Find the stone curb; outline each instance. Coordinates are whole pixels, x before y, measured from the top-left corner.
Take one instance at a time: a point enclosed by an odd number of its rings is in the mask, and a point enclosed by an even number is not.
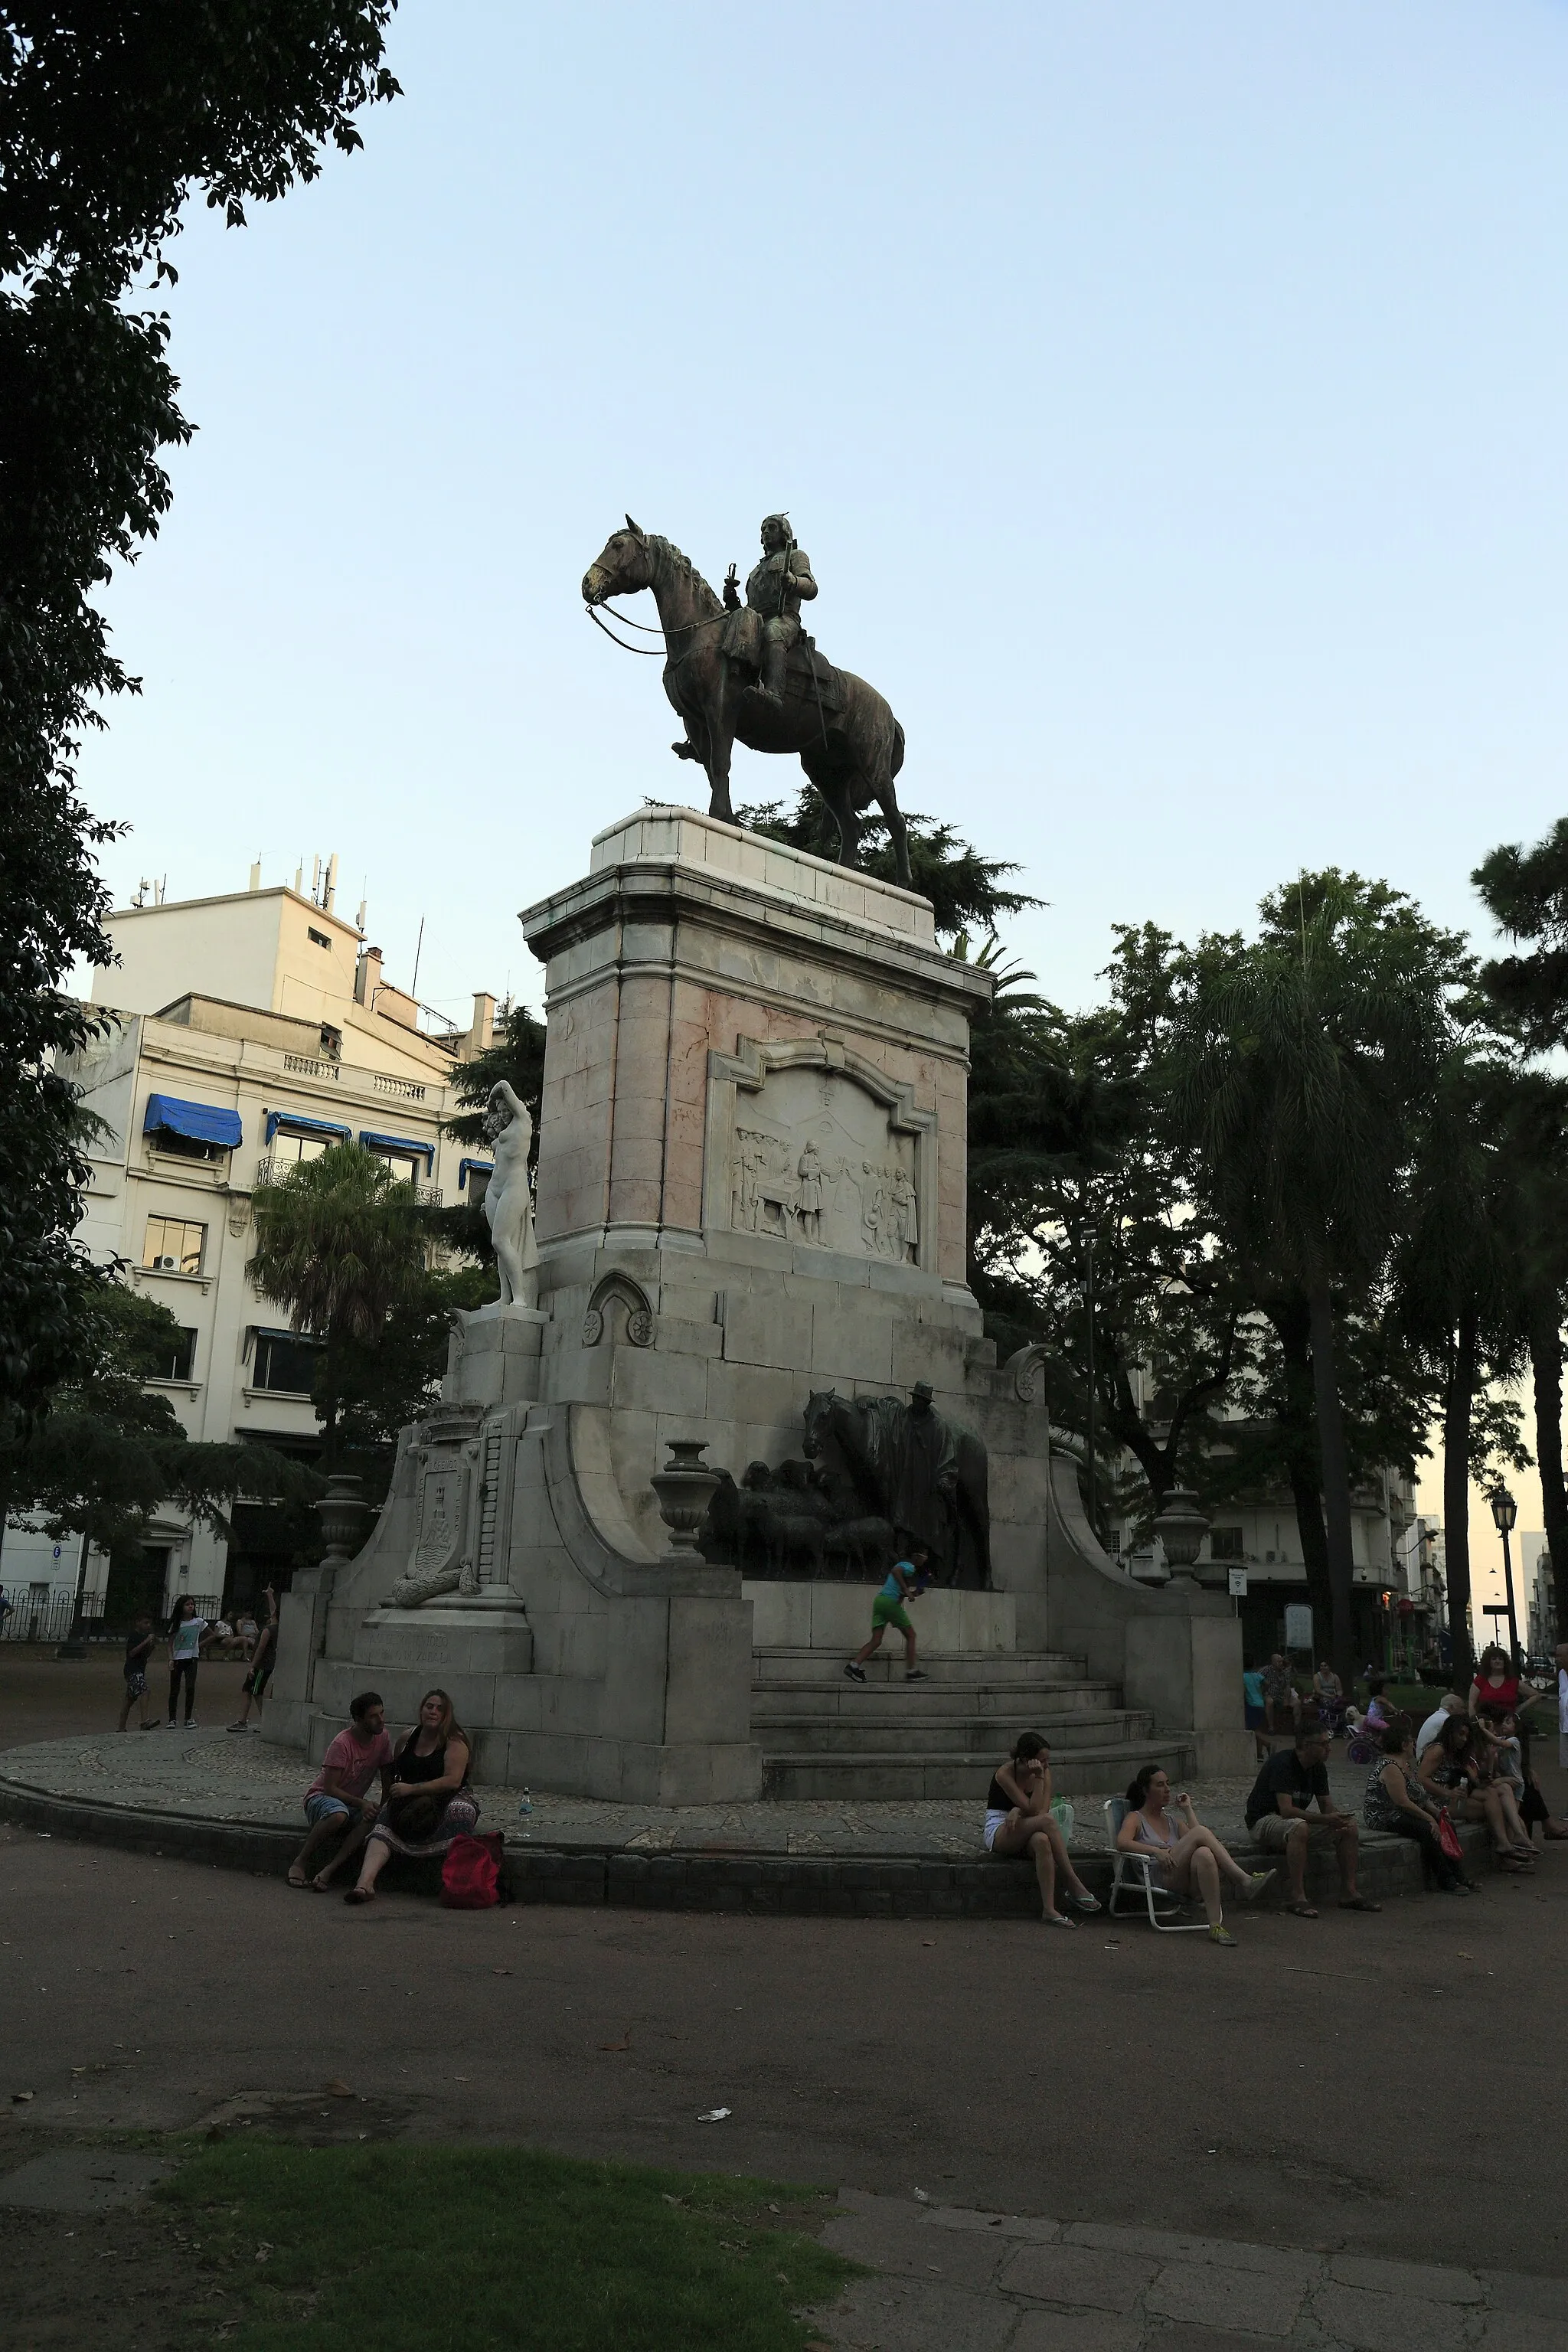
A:
[[[517,1902],[779,1916],[993,1919],[1037,1919],[1038,1897],[1030,1864],[985,1857],[959,1862],[946,1856],[714,1853],[697,1850],[649,1853],[600,1845],[533,1844],[512,1836],[506,1843],[507,1865]],[[304,1832],[280,1825],[204,1818],[62,1797],[0,1776],[0,1816],[38,1832],[281,1877]],[[1374,1900],[1420,1893],[1419,1856],[1405,1841],[1387,1840],[1363,1848],[1360,1883]],[[1089,1886],[1105,1901],[1111,1882],[1110,1860],[1084,1855],[1079,1867]],[[430,1885],[432,1868],[400,1864],[395,1857],[393,1884]],[[1316,1900],[1332,1901],[1331,1864],[1308,1882]],[[1466,1832],[1468,1866],[1484,1866],[1484,1834]],[[1127,1909],[1114,1922],[1115,1928],[1143,1924],[1142,1912]]]

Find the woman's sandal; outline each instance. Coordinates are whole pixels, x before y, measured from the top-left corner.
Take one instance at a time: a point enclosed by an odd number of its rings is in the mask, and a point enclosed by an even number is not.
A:
[[[287,1874],[287,1882],[289,1886],[298,1890],[304,1890],[310,1883],[302,1871],[296,1865],[291,1865]]]
[[[1289,1915],[1305,1918],[1316,1918],[1319,1915],[1317,1908],[1309,1903],[1304,1901],[1289,1903],[1285,1907]]]
[[[345,1893],[342,1899],[347,1905],[363,1905],[374,1901],[375,1897],[374,1889],[362,1889],[357,1886]]]
[[[1064,1914],[1058,1912],[1043,1915],[1043,1924],[1050,1927],[1076,1931],[1077,1922]]]
[[[1367,1913],[1381,1912],[1382,1905],[1358,1894],[1352,1896],[1339,1897],[1338,1907],[1344,1909]]]

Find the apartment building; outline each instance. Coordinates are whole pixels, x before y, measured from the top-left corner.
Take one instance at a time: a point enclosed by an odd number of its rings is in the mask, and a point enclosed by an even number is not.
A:
[[[157,1380],[193,1440],[262,1442],[296,1455],[314,1454],[320,1437],[310,1397],[315,1347],[253,1289],[247,1268],[255,1245],[250,1201],[258,1181],[353,1137],[434,1202],[474,1197],[489,1165],[442,1137],[442,1122],[456,1108],[455,1066],[491,1042],[494,998],[476,993],[467,1031],[445,1025],[383,976],[381,951],[334,909],[332,886],[261,888],[254,868],[249,890],[226,896],[122,907],[107,922],[120,962],[96,974],[92,1003],[113,1014],[105,1034],[65,1066],[103,1129],[89,1147],[90,1174],[79,1232],[97,1262],[124,1261],[130,1280],[171,1310],[180,1329]],[[186,1591],[208,1600],[247,1601],[267,1579],[268,1514],[240,1503],[232,1547],[173,1509],[158,1514],[146,1547],[162,1577],[162,1604]],[[44,1549],[18,1525],[0,1552],[0,1580],[42,1578]],[[90,1614],[102,1612],[109,1563],[90,1553],[85,1569]],[[68,1541],[52,1565],[75,1584],[80,1545]]]

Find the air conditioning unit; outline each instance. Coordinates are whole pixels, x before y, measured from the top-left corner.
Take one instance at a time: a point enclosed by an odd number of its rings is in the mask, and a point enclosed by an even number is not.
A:
[[[172,1255],[156,1255],[153,1262],[154,1271],[176,1272],[180,1269],[177,1258]]]

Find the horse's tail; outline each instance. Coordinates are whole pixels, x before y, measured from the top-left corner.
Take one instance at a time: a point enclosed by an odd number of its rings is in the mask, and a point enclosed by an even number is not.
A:
[[[896,777],[901,770],[905,754],[905,734],[900,723],[894,718],[893,722],[893,744],[889,772],[891,776]]]

